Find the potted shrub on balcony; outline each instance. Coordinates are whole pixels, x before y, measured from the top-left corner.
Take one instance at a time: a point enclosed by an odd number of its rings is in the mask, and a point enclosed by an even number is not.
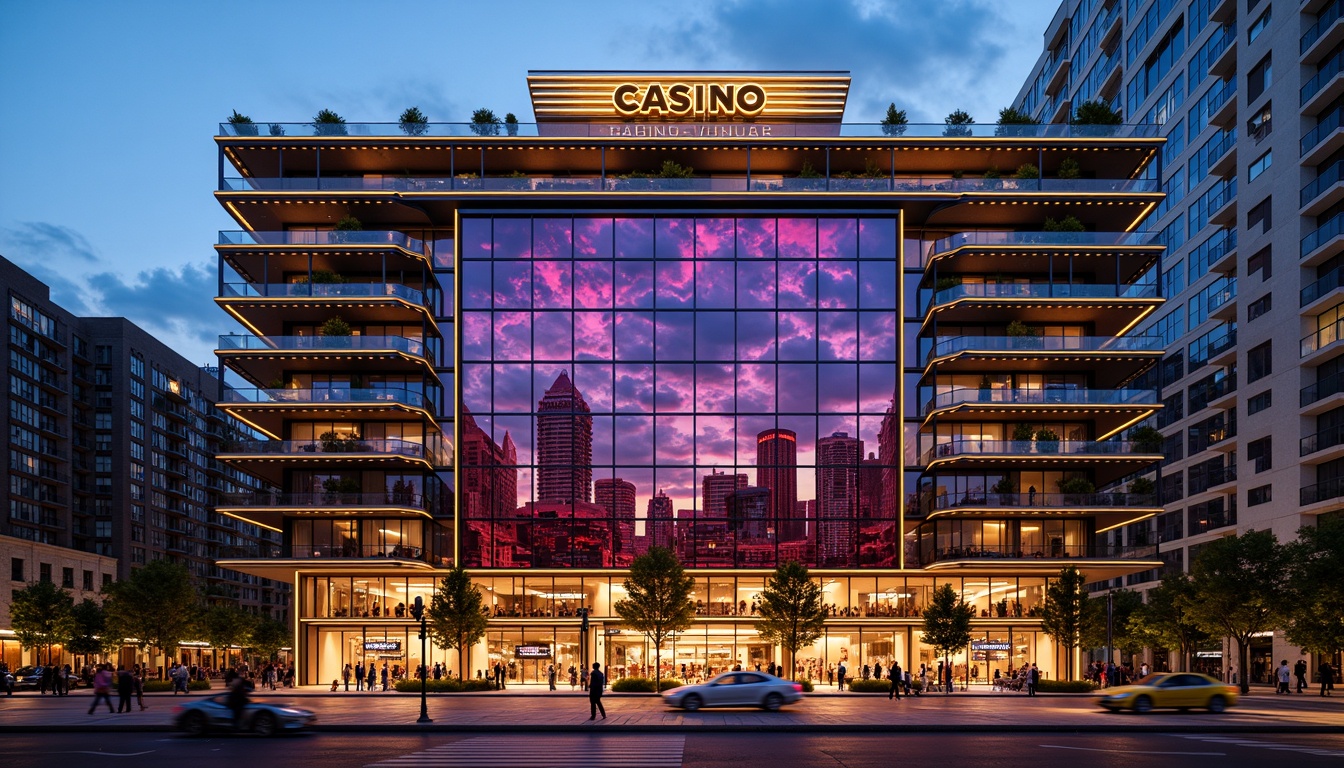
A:
[[[1005,328],[1006,336],[1016,340],[1012,343],[1014,348],[1025,349],[1037,349],[1042,348],[1042,329],[1030,326],[1018,320],[1012,320]]]
[[[346,279],[340,274],[330,270],[313,270],[311,277],[311,284],[342,284],[346,283]],[[295,279],[294,283],[300,285],[305,285],[310,283],[309,276],[303,275]]]
[[[1074,135],[1089,136],[1111,136],[1117,133],[1122,122],[1122,117],[1120,113],[1114,110],[1105,102],[1097,100],[1090,100],[1078,105],[1071,121],[1073,126],[1085,127],[1083,131]]]
[[[499,136],[501,121],[491,109],[481,108],[474,111],[471,118],[470,130],[478,136]]]
[[[1132,495],[1143,496],[1149,496],[1155,493],[1156,489],[1155,483],[1151,479],[1144,477],[1138,477],[1131,481],[1128,487],[1128,493]]]
[[[271,123],[273,124],[268,124],[268,131],[271,136],[285,136],[285,128],[280,124]]]
[[[960,286],[962,283],[962,278],[959,276],[944,276],[938,278],[935,284],[935,293],[940,293],[946,290]]]
[[[1014,449],[1020,452],[1027,452],[1030,448],[1030,444],[1034,436],[1034,431],[1029,424],[1022,423],[1015,425],[1011,434],[1011,440],[1020,445],[1015,445]]]
[[[1087,231],[1085,226],[1076,216],[1068,215],[1057,221],[1051,217],[1047,217],[1043,224],[1043,232],[1077,232],[1079,233]]]
[[[958,109],[946,116],[944,120],[945,128],[942,135],[950,137],[967,137],[973,134],[972,126],[975,122],[972,116],[962,110]]]
[[[348,135],[345,119],[330,109],[322,109],[313,118],[312,125],[317,136],[341,136]]]
[[[236,135],[241,136],[257,136],[259,132],[257,127],[250,117],[240,114],[237,110],[233,110],[231,115],[227,121],[232,127]]]
[[[824,174],[816,170],[810,162],[804,161],[793,184],[786,184],[786,186],[797,190],[808,191],[824,190],[827,186]]]
[[[1165,437],[1156,428],[1149,426],[1142,426],[1133,430],[1130,434],[1130,439],[1138,453],[1147,453],[1152,454],[1161,453]]]
[[[1057,178],[1067,180],[1077,179],[1081,177],[1081,171],[1078,161],[1071,157],[1065,157],[1061,161],[1056,172]]]
[[[999,497],[998,502],[1004,505],[1014,506],[1017,504],[1018,484],[1009,477],[1005,476],[996,482],[991,488],[991,492],[995,494]]]
[[[505,114],[504,121],[505,130],[508,136],[517,136],[519,131],[519,122],[516,116],[511,112]]]
[[[327,340],[327,346],[338,348],[347,348],[351,346],[350,341],[353,331],[349,323],[338,315],[330,318],[319,327],[319,334]]]
[[[1040,122],[1028,114],[1012,107],[1005,107],[1000,110],[995,130],[995,136],[1033,136],[1036,132],[1034,128],[1026,127],[1036,125]]]
[[[339,219],[334,226],[334,230],[330,236],[331,242],[339,244],[344,243],[357,242],[358,237],[350,233],[362,231],[362,224],[359,219],[351,215],[347,214]]]
[[[999,189],[1003,187],[1003,183],[1000,171],[995,167],[991,167],[982,172],[981,189]]]
[[[1060,492],[1065,495],[1064,504],[1073,505],[1083,503],[1074,497],[1094,493],[1096,489],[1094,483],[1086,477],[1080,476],[1073,476],[1057,481]]]
[[[323,487],[325,494],[325,504],[343,504],[358,503],[357,495],[362,491],[362,485],[359,478],[328,478],[323,481]]]
[[[532,188],[531,176],[525,172],[515,170],[506,176],[497,178],[491,178],[488,185],[491,189],[514,190],[524,190]]]
[[[891,136],[901,136],[905,134],[908,126],[908,122],[906,111],[896,109],[894,103],[890,103],[881,122],[882,131],[884,135]]]
[[[1051,429],[1043,427],[1035,432],[1035,440],[1038,451],[1042,453],[1056,453],[1059,451],[1060,443],[1058,434]]]
[[[1036,180],[1040,178],[1040,173],[1039,169],[1035,164],[1029,163],[1024,163],[1015,170],[1014,178],[1018,180]]]
[[[425,134],[428,130],[428,120],[426,115],[416,107],[410,107],[401,113],[398,123],[401,130],[408,136],[420,136]]]

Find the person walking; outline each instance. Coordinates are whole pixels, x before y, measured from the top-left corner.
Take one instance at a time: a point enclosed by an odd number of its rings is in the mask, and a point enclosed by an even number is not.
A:
[[[1277,686],[1275,691],[1276,695],[1283,694],[1291,695],[1290,687],[1291,673],[1287,660],[1285,658],[1281,663],[1280,667],[1276,669]]]
[[[589,678],[590,721],[595,720],[598,712],[602,713],[602,719],[606,719],[607,715],[601,700],[606,681],[605,675],[601,670],[600,662],[594,662]]]
[[[144,696],[144,687],[143,685],[145,672],[144,668],[137,665],[134,670],[133,676],[134,690],[136,701],[140,711],[144,711],[148,708],[144,703],[143,694]]]
[[[354,675],[357,692],[362,691],[364,682],[364,667],[362,661],[358,661],[354,668]]]
[[[874,678],[879,680],[883,679],[883,668],[880,662],[874,662],[873,669],[873,674]]]
[[[590,686],[590,674],[587,668],[581,669],[579,674],[580,680],[580,689],[584,691],[588,691]]]
[[[99,664],[97,672],[94,676],[93,686],[94,690],[94,699],[88,711],[89,716],[93,714],[100,701],[106,702],[110,714],[115,712],[110,698],[112,675],[106,664]]]
[[[119,665],[117,675],[117,690],[119,698],[117,713],[127,713],[131,712],[131,698],[134,693],[134,681],[130,672],[123,666]]]
[[[911,695],[912,687],[912,677],[909,670],[905,670],[903,674],[902,683],[904,688],[904,692],[907,697]]]
[[[556,691],[556,670],[553,663],[548,666],[548,682],[550,691]]]
[[[1036,694],[1036,689],[1040,679],[1040,671],[1033,662],[1027,675],[1027,683],[1028,695],[1034,697]]]
[[[1321,684],[1320,696],[1332,696],[1333,686],[1334,688],[1335,671],[1331,664],[1327,661],[1323,661],[1320,668],[1319,672]]]
[[[903,684],[903,675],[899,663],[897,662],[893,664],[888,673],[890,682],[889,689],[889,700],[893,699],[898,700],[901,698],[900,689]]]
[[[367,667],[366,682],[366,688],[367,692],[373,692],[376,690],[377,672],[377,668],[376,663],[371,661]]]
[[[12,697],[13,693],[13,686],[10,677],[8,665],[4,661],[0,661],[0,685],[4,685],[6,697]]]
[[[389,671],[387,663],[384,662],[381,669],[381,681],[382,691],[385,692],[389,689]]]
[[[843,691],[844,689],[846,679],[847,669],[843,661],[838,664],[836,676],[837,686],[838,690]]]
[[[1306,678],[1307,670],[1307,665],[1305,660],[1299,659],[1294,666],[1294,675],[1296,679],[1296,693],[1302,694],[1308,686]]]
[[[344,691],[348,693],[352,674],[352,668],[350,664],[346,663],[343,668],[342,673],[342,677],[344,685]]]
[[[46,695],[49,688],[54,690],[56,675],[56,670],[53,665],[49,664],[41,668],[39,674],[39,686],[41,695]]]

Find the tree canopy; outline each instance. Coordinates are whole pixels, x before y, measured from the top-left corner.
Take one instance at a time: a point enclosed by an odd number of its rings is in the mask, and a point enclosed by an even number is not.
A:
[[[1287,574],[1285,596],[1281,602],[1283,623],[1288,641],[1305,649],[1331,658],[1344,649],[1344,567],[1344,519],[1320,517],[1316,526],[1301,527],[1296,541],[1286,546]]]
[[[290,628],[284,623],[269,617],[260,617],[253,628],[248,641],[247,647],[263,660],[268,661],[272,660],[282,648],[291,642]]]
[[[1187,671],[1189,667],[1189,658],[1199,644],[1208,639],[1208,635],[1194,621],[1184,607],[1193,596],[1193,585],[1188,574],[1177,572],[1163,576],[1160,585],[1148,590],[1145,603],[1130,616],[1127,623],[1127,631],[1135,638],[1135,642],[1158,648],[1164,648],[1178,653],[1181,659],[1176,666],[1179,671]]]
[[[767,642],[779,645],[787,652],[791,670],[796,669],[795,658],[798,650],[812,645],[821,635],[827,615],[821,586],[810,578],[806,567],[795,561],[788,561],[778,565],[774,573],[766,581],[759,605],[760,619],[754,624],[758,635]]]
[[[1065,651],[1065,680],[1074,679],[1074,651],[1079,647],[1088,628],[1091,612],[1088,605],[1090,600],[1084,575],[1075,567],[1070,566],[1061,570],[1057,577],[1051,580],[1047,588],[1042,620],[1042,630],[1056,641]]]
[[[75,655],[94,655],[114,652],[123,645],[122,639],[114,636],[109,630],[103,605],[93,600],[86,598],[74,606],[72,611],[73,625],[72,634],[66,646],[66,650]]]
[[[971,641],[970,625],[975,612],[973,607],[965,603],[951,585],[944,583],[934,590],[924,611],[922,641],[946,658],[953,652],[966,647]]]
[[[115,635],[132,640],[140,647],[156,648],[169,657],[176,652],[181,642],[190,638],[197,632],[198,594],[190,572],[182,565],[163,560],[154,560],[132,572],[129,578],[115,582],[104,589],[108,596],[105,606],[109,626]]]
[[[1140,651],[1144,645],[1132,632],[1129,626],[1129,620],[1143,605],[1143,595],[1136,591],[1122,588],[1111,591],[1111,633],[1112,647],[1132,655]],[[1103,595],[1089,601],[1090,614],[1084,624],[1081,647],[1091,649],[1105,648],[1107,639],[1107,598]]]
[[[227,667],[231,646],[246,647],[257,624],[256,617],[232,605],[221,603],[209,607],[201,614],[198,628],[201,635],[211,646],[224,652],[225,663]]]
[[[441,649],[458,649],[461,675],[464,679],[470,676],[470,648],[484,636],[489,621],[483,611],[483,597],[463,568],[455,567],[441,579],[426,610],[427,626],[431,640]]]
[[[13,591],[10,609],[10,625],[23,648],[45,649],[48,664],[51,660],[53,646],[68,642],[74,633],[73,600],[70,593],[47,580],[30,583],[26,588]]]
[[[905,134],[908,124],[907,114],[905,110],[900,110],[896,108],[894,103],[890,103],[881,122],[882,130],[885,135],[892,136],[901,136]]]
[[[655,648],[655,691],[661,679],[661,646],[669,637],[690,627],[694,619],[694,606],[691,599],[695,581],[685,574],[681,564],[671,550],[663,547],[651,547],[648,551],[633,560],[629,576],[622,585],[628,597],[617,602],[613,609],[626,625],[646,636]]]

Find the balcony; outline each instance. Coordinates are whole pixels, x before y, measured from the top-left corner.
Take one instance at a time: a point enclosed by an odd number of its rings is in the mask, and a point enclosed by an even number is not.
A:
[[[294,418],[295,412],[303,413],[305,419],[314,416],[341,421],[355,421],[367,418],[376,418],[382,421],[420,421],[426,413],[432,414],[434,404],[421,392],[406,389],[362,388],[344,388],[299,389],[226,388],[218,406],[273,434],[281,434],[285,419]]]
[[[341,405],[353,403],[367,403],[377,406],[393,404],[422,409],[427,408],[427,400],[421,392],[405,389],[362,388],[259,389],[255,388],[231,388],[226,388],[221,403],[256,404],[330,404]]]
[[[399,299],[415,306],[424,306],[425,301],[423,292],[404,285],[388,283],[346,283],[336,284],[302,283],[261,284],[243,283],[224,283],[220,298],[386,298]]]
[[[1207,203],[1208,217],[1208,223],[1226,227],[1236,227],[1237,212],[1236,201],[1237,190],[1236,177],[1232,176],[1222,187],[1218,192],[1210,196]]]
[[[1223,80],[1211,87],[1208,93],[1207,111],[1209,124],[1224,129],[1236,127],[1238,120],[1236,105],[1236,77]]]
[[[300,230],[296,231],[219,231],[218,236],[218,246],[391,246],[424,257],[428,252],[426,241],[415,238],[398,231],[374,230],[350,231],[325,231]]]
[[[1235,23],[1223,25],[1210,40],[1207,56],[1207,67],[1209,75],[1221,78],[1234,77],[1237,63],[1237,31]]]
[[[937,395],[926,402],[923,410],[925,417],[935,411],[966,405],[994,406],[999,405],[1123,406],[1158,407],[1157,391],[1145,389],[1096,390],[1078,389],[990,389],[958,388]]]
[[[1305,486],[1300,489],[1300,497],[1299,502],[1302,507],[1344,497],[1344,478],[1334,478],[1328,480]]]
[[[378,545],[372,546],[349,543],[341,545],[312,544],[308,545],[295,544],[290,546],[266,542],[259,542],[253,545],[220,547],[218,559],[222,561],[235,560],[297,560],[354,561],[366,568],[370,560],[399,561],[430,564],[434,562],[431,554],[421,547],[401,545]]]
[[[1340,405],[1344,404],[1344,373],[1336,373],[1319,380],[1300,389],[1300,407],[1303,411],[1301,415],[1310,416],[1317,415]]]
[[[1344,146],[1344,132],[1339,131],[1344,113],[1344,107],[1338,107],[1319,117],[1316,126],[1306,132],[1301,139],[1300,146],[1301,164],[1307,166],[1319,165]]]
[[[1300,194],[1300,215],[1314,217],[1320,215],[1340,202],[1344,197],[1344,185],[1340,184],[1344,165],[1344,159],[1318,170],[1317,177],[1302,187]]]
[[[377,515],[381,517],[431,517],[432,513],[427,506],[429,500],[418,494],[402,492],[349,493],[328,492],[308,493],[259,492],[222,494],[216,506],[218,512],[274,530],[281,530],[285,516],[297,517],[318,515],[332,517],[347,517],[367,515]]]
[[[315,459],[319,457],[326,460],[350,459],[358,462],[386,458],[406,458],[428,462],[434,465],[443,465],[445,457],[425,444],[400,439],[370,440],[355,438],[333,438],[316,440],[270,440],[229,442],[221,448],[220,458],[227,460],[238,460],[277,456],[293,459]]]
[[[987,518],[1008,515],[1015,517],[1034,517],[1083,516],[1095,519],[1098,527],[1108,529],[1127,524],[1149,517],[1161,511],[1162,507],[1155,494],[1105,493],[1077,494],[1051,493],[1035,493],[1026,491],[1011,493],[988,493],[980,492],[925,495],[919,501],[924,518],[946,517]]]
[[[1044,352],[1113,353],[1161,353],[1165,349],[1161,337],[1153,336],[1091,337],[1073,336],[957,336],[953,337],[939,337],[924,356],[926,365],[931,364],[935,359],[949,357],[966,353],[1013,353],[1031,354]]]
[[[1007,231],[975,231],[962,233],[935,241],[929,250],[926,261],[962,248],[979,247],[1012,247],[1103,248],[1153,247],[1160,250],[1162,245],[1154,240],[1157,233],[1144,231],[1136,232],[1029,232]]]
[[[1017,546],[981,546],[955,547],[921,551],[921,566],[936,570],[940,565],[985,560],[1046,560],[1057,561],[1080,560],[1148,560],[1157,558],[1157,547],[1153,545],[1129,547],[1109,547],[1097,545],[1066,545],[1059,541]],[[1058,563],[1049,566],[1057,570]]]
[[[1236,318],[1237,277],[1223,277],[1211,285],[1221,285],[1221,289],[1216,291],[1208,296],[1206,309],[1209,317],[1221,320],[1235,322]]]
[[[368,336],[364,335],[342,336],[278,336],[262,337],[240,334],[219,336],[219,347],[221,351],[301,352],[305,351],[320,352],[398,352],[419,357],[425,356],[425,344],[420,340],[397,336]]]
[[[1339,342],[1344,333],[1344,320],[1337,320],[1329,325],[1303,337],[1301,341],[1301,357],[1306,358],[1317,352],[1324,350]]]
[[[1033,467],[1044,464],[1053,469],[1086,469],[1093,473],[1095,482],[1103,486],[1134,471],[1134,465],[1147,466],[1162,459],[1160,451],[1147,452],[1148,447],[1127,441],[1062,440],[1058,441],[955,439],[935,445],[920,456],[920,463],[931,470],[936,466],[947,465],[952,469],[980,469],[1001,471],[1009,467]]]
[[[348,138],[375,137],[405,141],[409,138],[472,137],[501,141],[519,138],[571,138],[580,137],[613,138],[610,125],[568,124],[550,124],[520,123],[508,126],[507,135],[500,135],[505,126],[486,126],[470,123],[450,123],[430,122],[419,125],[413,136],[403,130],[400,123],[348,123],[337,126],[308,123],[260,123],[239,125],[220,123],[218,137],[256,138],[261,144],[271,144],[283,139],[299,137],[330,137],[336,143]],[[880,123],[848,123],[841,125],[805,125],[775,126],[780,132],[773,133],[772,138],[834,137],[837,133],[842,137],[877,138],[942,138],[946,127],[944,123],[908,124],[900,137],[891,137]],[[1051,124],[1020,126],[1022,136],[1040,138],[1150,138],[1158,135],[1158,126],[1147,124],[1112,125]],[[966,126],[969,138],[990,138],[996,136],[997,125],[990,123]],[[679,137],[688,140],[698,138],[720,141],[728,137],[723,134],[691,133]]]
[[[1344,53],[1336,53],[1333,57],[1321,63],[1316,74],[1300,88],[1300,110],[1303,115],[1314,116],[1328,107],[1336,98],[1344,93],[1344,77],[1341,77],[1341,71],[1344,67]]]
[[[1206,479],[1207,485],[1203,491],[1212,491],[1237,481],[1237,466],[1235,462],[1235,458],[1233,455],[1227,465],[1208,472]],[[1191,491],[1191,495],[1197,493],[1192,486]]]
[[[1033,282],[1029,283],[965,283],[938,291],[932,295],[922,312],[927,312],[934,307],[968,300],[1011,300],[1017,302],[1028,300],[1125,299],[1154,299],[1159,297],[1156,283],[1132,284],[1087,284],[1056,282]]]
[[[1312,231],[1301,239],[1300,254],[1303,266],[1316,266],[1324,262],[1344,249],[1344,213],[1338,213]]]
[[[1331,461],[1344,455],[1344,428],[1338,427],[1332,427],[1302,438],[1299,445],[1300,453],[1304,465],[1314,465]]]
[[[1237,174],[1237,130],[1233,129],[1221,131],[1216,140],[1209,141],[1204,148],[1206,156],[1209,175],[1225,178],[1229,178]]]
[[[1300,63],[1306,65],[1315,65],[1329,53],[1339,42],[1344,41],[1344,21],[1341,21],[1341,4],[1335,1],[1325,8],[1316,20],[1300,38]]]
[[[1305,287],[1300,292],[1300,306],[1304,315],[1314,315],[1312,311],[1318,303],[1332,304],[1335,302],[1329,300],[1338,298],[1337,291],[1344,287],[1341,279],[1344,275],[1344,267],[1336,267]]]

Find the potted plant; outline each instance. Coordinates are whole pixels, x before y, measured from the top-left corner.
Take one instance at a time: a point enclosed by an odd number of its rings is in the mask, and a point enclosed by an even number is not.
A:
[[[1012,441],[1016,443],[1029,443],[1034,436],[1034,432],[1030,425],[1024,423],[1020,423],[1014,426],[1011,436]]]
[[[900,136],[904,135],[907,129],[908,123],[906,111],[896,109],[894,103],[890,103],[886,111],[885,115],[881,121],[882,133],[888,136]]]
[[[362,224],[359,219],[350,214],[346,214],[339,219],[334,226],[334,230],[331,236],[332,243],[341,243],[354,242],[357,238],[349,233],[362,231]]]
[[[1083,232],[1087,229],[1078,218],[1072,215],[1068,215],[1057,221],[1051,217],[1046,218],[1043,225],[1043,231],[1048,232]]]
[[[1138,453],[1160,453],[1164,443],[1164,438],[1158,429],[1146,425],[1134,429],[1130,434],[1130,439]]]
[[[972,116],[962,110],[958,109],[946,116],[944,122],[946,125],[942,135],[950,137],[964,137],[971,136],[973,132],[972,126],[975,122]]]
[[[1035,134],[1035,129],[1025,127],[1039,124],[1039,121],[1024,112],[1012,107],[1006,107],[1000,110],[995,130],[995,136],[1030,136]]]
[[[1054,453],[1058,452],[1060,443],[1058,434],[1047,427],[1043,427],[1036,431],[1034,436],[1038,450],[1043,453]]]
[[[935,284],[935,292],[940,292],[962,285],[962,278],[959,276],[944,276],[938,278]]]
[[[518,136],[519,124],[517,117],[511,112],[505,115],[504,120],[504,124],[506,131],[509,136]]]
[[[478,136],[494,136],[499,135],[501,122],[492,110],[485,108],[481,108],[474,111],[471,118],[470,130]]]
[[[1155,484],[1151,479],[1144,477],[1138,477],[1131,481],[1128,487],[1128,493],[1134,495],[1146,496],[1155,493]]]
[[[991,492],[1000,496],[1000,502],[1006,505],[1015,505],[1017,501],[1018,485],[1009,476],[1004,476],[991,487]]]
[[[817,170],[809,161],[804,160],[793,184],[785,182],[785,189],[791,188],[798,190],[824,190],[826,186],[825,175]]]
[[[1067,496],[1072,496],[1090,494],[1095,493],[1095,486],[1093,482],[1084,476],[1075,475],[1064,479],[1058,480],[1057,483],[1061,493]],[[1066,499],[1067,504],[1070,500]]]
[[[1122,122],[1122,117],[1120,113],[1112,109],[1106,102],[1098,100],[1090,100],[1079,104],[1075,111],[1071,122],[1073,126],[1085,127],[1083,131],[1075,134],[1082,136],[1111,136],[1118,132],[1118,127]]]
[[[401,130],[408,136],[420,136],[425,134],[428,129],[428,120],[426,115],[416,107],[412,106],[401,113],[398,123]]]
[[[1019,180],[1033,180],[1041,178],[1039,169],[1035,164],[1029,163],[1024,163],[1017,168],[1013,176]]]
[[[523,171],[515,170],[510,173],[506,176],[499,178],[491,178],[491,189],[523,190],[532,188],[531,175]]]
[[[1012,343],[1013,348],[1026,349],[1035,349],[1041,347],[1041,329],[1027,325],[1019,320],[1013,320],[1006,325],[1005,332],[1008,337],[1017,340]]]
[[[342,284],[346,283],[345,277],[333,271],[319,269],[312,272],[311,279],[311,283],[316,284]],[[308,275],[301,275],[295,281],[296,284],[308,284],[310,281]]]
[[[227,121],[232,127],[236,135],[241,136],[257,136],[259,132],[257,127],[249,116],[240,114],[237,110],[233,110],[231,115]]]
[[[345,119],[330,109],[322,109],[313,118],[312,125],[317,136],[341,136],[348,135]]]
[[[319,334],[328,340],[326,346],[335,347],[350,347],[349,339],[352,335],[352,327],[338,315],[327,319],[319,328]]]
[[[1081,175],[1081,170],[1077,160],[1071,157],[1065,157],[1061,161],[1056,172],[1057,179],[1078,179]]]
[[[267,126],[270,136],[285,136],[285,128],[280,124],[272,123]]]

